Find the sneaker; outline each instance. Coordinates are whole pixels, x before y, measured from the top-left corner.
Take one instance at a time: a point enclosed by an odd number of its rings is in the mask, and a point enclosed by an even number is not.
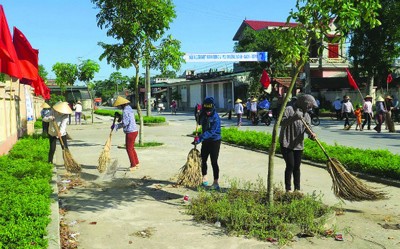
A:
[[[218,184],[214,184],[211,186],[211,190],[220,191],[220,186]]]
[[[203,181],[201,185],[203,187],[208,187],[208,181]]]

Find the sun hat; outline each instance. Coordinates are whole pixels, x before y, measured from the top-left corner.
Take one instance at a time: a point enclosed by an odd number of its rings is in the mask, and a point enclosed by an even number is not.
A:
[[[250,101],[253,102],[255,102],[259,99],[255,98],[254,98]]]
[[[113,105],[115,107],[125,104],[131,103],[130,102],[130,101],[120,96],[119,95]]]
[[[81,101],[77,101],[77,104],[81,104]]]
[[[385,97],[387,98],[386,99],[392,100],[393,98],[389,95]]]
[[[383,102],[384,100],[382,96],[379,96],[376,101],[377,102]]]
[[[234,102],[237,103],[241,103],[243,101],[239,98]]]
[[[372,99],[372,96],[371,95],[367,95],[363,98],[366,99]]]
[[[45,108],[51,108],[50,105],[45,102],[41,105],[41,108],[47,109]]]
[[[57,103],[53,106],[53,108],[54,110],[60,113],[65,114],[71,114],[72,112],[71,108],[70,107],[67,102],[59,102]]]

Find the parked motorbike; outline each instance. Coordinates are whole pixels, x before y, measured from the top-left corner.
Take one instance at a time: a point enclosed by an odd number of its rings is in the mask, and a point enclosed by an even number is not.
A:
[[[271,123],[273,119],[272,114],[272,110],[268,110],[262,109],[260,110],[258,110],[257,115],[253,115],[252,120],[252,124],[257,126],[260,121],[266,125],[269,126]]]
[[[309,110],[308,112],[311,118],[311,121],[312,125],[317,126],[320,124],[320,120],[319,117],[313,110]]]

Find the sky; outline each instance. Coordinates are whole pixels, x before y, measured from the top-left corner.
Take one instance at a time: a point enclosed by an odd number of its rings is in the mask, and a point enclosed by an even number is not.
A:
[[[104,60],[98,60],[104,50],[96,43],[101,42],[114,44],[114,40],[106,35],[106,31],[97,27],[96,15],[99,11],[90,0],[4,0],[0,2],[3,7],[8,23],[12,35],[14,26],[20,30],[27,38],[33,47],[39,50],[39,64],[43,65],[48,73],[48,79],[56,78],[51,67],[58,62],[80,64],[80,61],[90,59],[100,64],[100,71],[95,76],[94,80],[101,80],[108,79],[111,73],[117,71]],[[296,0],[173,0],[177,17],[173,21],[166,33],[181,41],[181,51],[187,53],[212,53],[233,52],[234,42],[233,37],[244,20],[277,21],[285,22],[291,9],[295,7]],[[211,68],[216,69],[232,69],[232,62],[222,62],[212,63],[182,63],[181,70],[177,73],[182,74],[186,69],[196,70],[196,73],[207,71]],[[129,69],[120,69],[121,74],[131,77],[136,73],[133,67]],[[141,76],[145,71],[142,67],[140,71]],[[151,74],[159,73],[152,70]]]

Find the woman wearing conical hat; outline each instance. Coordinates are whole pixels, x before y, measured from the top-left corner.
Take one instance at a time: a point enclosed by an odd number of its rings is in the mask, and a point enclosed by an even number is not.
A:
[[[43,118],[43,121],[50,122],[48,131],[49,137],[50,147],[48,157],[48,162],[53,164],[53,159],[56,148],[56,143],[57,139],[62,139],[64,146],[62,149],[67,148],[68,150],[67,136],[67,132],[66,130],[68,122],[69,116],[72,112],[72,110],[67,102],[57,102],[53,107],[49,115]],[[58,130],[53,126],[57,124],[59,132],[56,131]],[[55,121],[55,123],[52,122]]]
[[[114,126],[113,124],[110,129],[118,129],[122,128],[125,134],[125,141],[126,149],[130,162],[130,168],[131,172],[139,168],[139,160],[135,148],[135,142],[138,132],[137,126],[135,120],[135,115],[131,106],[129,105],[130,101],[120,96],[119,95],[113,105],[115,107],[117,107],[122,110],[122,118],[120,122]]]
[[[42,135],[44,136],[48,136],[48,131],[49,123],[44,121],[43,122],[43,118],[49,115],[51,110],[51,109],[50,105],[45,102],[41,105],[41,107],[42,109],[40,113],[42,120]]]
[[[385,116],[385,114],[387,111],[384,105],[384,100],[382,96],[379,96],[376,101],[376,116],[377,124],[374,128],[374,130],[376,130],[379,134],[381,131],[381,127],[383,123]]]
[[[244,110],[242,103],[242,101],[239,97],[235,102],[234,110],[237,116],[237,126],[241,126],[242,122],[242,117]]]

